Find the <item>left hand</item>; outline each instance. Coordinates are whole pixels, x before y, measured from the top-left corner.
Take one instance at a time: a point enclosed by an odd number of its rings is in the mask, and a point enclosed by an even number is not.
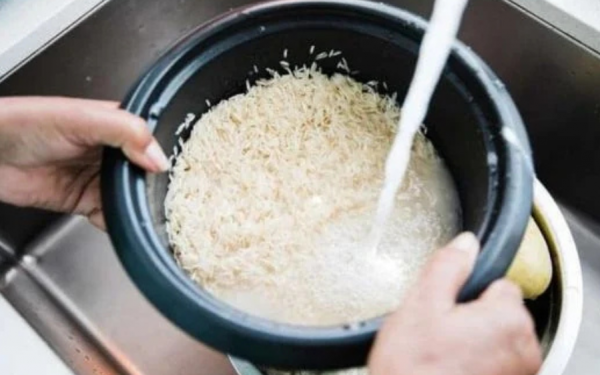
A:
[[[168,168],[167,159],[142,119],[118,108],[118,103],[83,99],[34,97],[15,97],[11,98],[0,98],[0,200],[14,205],[35,207],[87,216],[94,225],[104,229],[99,186],[99,176],[102,146],[120,147],[131,161],[150,172],[161,172]]]

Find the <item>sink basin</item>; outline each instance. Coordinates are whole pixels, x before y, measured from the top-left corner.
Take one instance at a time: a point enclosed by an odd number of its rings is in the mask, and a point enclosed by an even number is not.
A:
[[[566,34],[571,36],[587,47],[593,49],[597,52],[600,51],[600,39],[596,36],[600,29],[600,3],[596,0],[509,0],[510,2],[539,17],[557,29]]]
[[[21,64],[30,58],[63,33],[107,0],[2,0],[0,4],[0,23],[2,27],[0,34],[0,79],[9,74]]]
[[[93,228],[82,219],[0,205],[0,292],[76,374],[150,374],[154,375],[189,374],[233,375],[234,371],[223,354],[217,353],[186,336],[155,311],[131,283],[118,261],[105,234]],[[600,334],[600,238],[600,149],[600,56],[575,33],[566,33],[538,18],[544,15],[513,4],[496,0],[476,0],[470,4],[460,37],[482,57],[502,79],[516,102],[527,125],[534,150],[538,177],[560,204],[575,238],[582,264],[584,284],[584,309],[581,333],[565,374],[595,375],[600,367],[600,353],[596,341]],[[0,83],[0,95],[62,95],[119,100],[144,69],[179,36],[205,20],[223,11],[250,2],[246,0],[181,0],[177,3],[158,0],[109,2],[6,79]],[[430,13],[431,1],[412,0],[389,2],[423,15]]]

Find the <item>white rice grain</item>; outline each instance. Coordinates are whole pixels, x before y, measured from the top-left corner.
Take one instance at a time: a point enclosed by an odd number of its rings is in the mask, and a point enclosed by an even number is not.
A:
[[[457,194],[447,169],[429,141],[420,133],[416,138],[412,150],[410,166],[386,234],[376,255],[360,247],[370,228],[382,182],[385,158],[396,131],[400,110],[393,99],[368,90],[367,86],[339,73],[329,77],[313,67],[303,67],[288,74],[260,80],[245,93],[220,102],[198,120],[185,145],[179,140],[181,151],[174,164],[165,205],[168,235],[177,262],[195,282],[214,295],[249,313],[277,321],[305,325],[326,325],[358,321],[383,314],[397,307],[404,291],[428,257],[458,231],[460,218]]]

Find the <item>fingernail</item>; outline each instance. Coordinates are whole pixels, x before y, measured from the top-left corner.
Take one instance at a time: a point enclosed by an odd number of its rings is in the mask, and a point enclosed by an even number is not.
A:
[[[452,240],[447,246],[453,249],[471,253],[476,253],[479,249],[479,242],[477,238],[473,233],[469,232],[463,232]]]
[[[154,139],[147,147],[144,153],[146,157],[155,167],[157,171],[165,171],[169,169],[169,163],[167,158],[158,143]]]

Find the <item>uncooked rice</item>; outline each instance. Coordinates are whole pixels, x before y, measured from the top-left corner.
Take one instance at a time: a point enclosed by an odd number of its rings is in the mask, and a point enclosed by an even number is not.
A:
[[[360,321],[389,312],[399,304],[404,290],[414,278],[417,271],[437,247],[447,242],[459,230],[460,214],[456,189],[443,161],[423,134],[418,135],[413,146],[410,165],[384,238],[377,253],[365,252],[361,245],[370,228],[383,178],[383,165],[395,133],[400,111],[394,99],[379,94],[371,87],[339,73],[329,77],[313,66],[256,82],[246,93],[234,96],[215,105],[197,121],[173,166],[166,202],[167,230],[176,260],[195,282],[214,295],[244,311],[276,321],[302,325],[328,325]]]

